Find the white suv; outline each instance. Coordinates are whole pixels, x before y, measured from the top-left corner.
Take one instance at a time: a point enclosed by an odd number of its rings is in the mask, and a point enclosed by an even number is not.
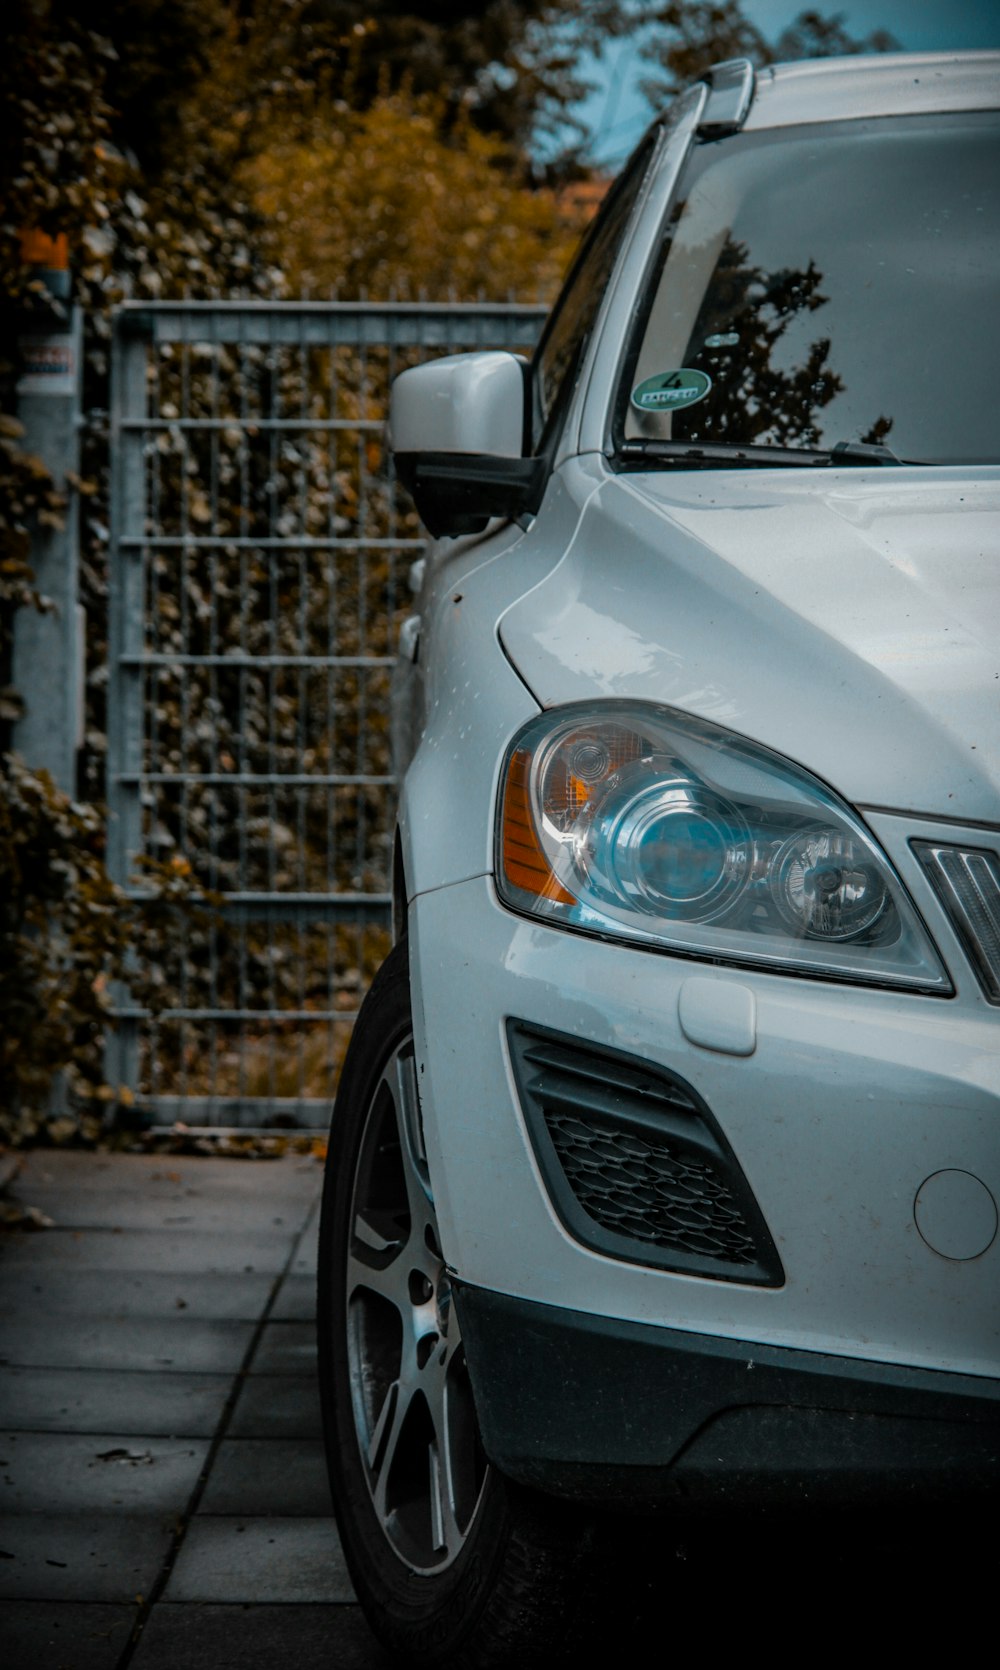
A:
[[[1000,1195],[1000,421],[1000,55],[823,60],[755,73],[743,62],[724,64],[655,123],[595,220],[530,366],[506,353],[474,353],[407,371],[394,387],[391,430],[398,468],[434,536],[400,664],[398,715],[404,761],[396,857],[397,943],[359,1018],[333,1117],[321,1247],[319,1328],[327,1441],[336,1510],[356,1590],[382,1640],[418,1664],[519,1662],[563,1629],[567,1546],[554,1500],[592,1506],[848,1492],[996,1492],[1000,1481],[997,1200]]]

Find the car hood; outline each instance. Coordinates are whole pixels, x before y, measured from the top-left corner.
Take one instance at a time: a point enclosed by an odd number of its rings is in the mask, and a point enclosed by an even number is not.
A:
[[[572,545],[549,575],[505,613],[499,627],[505,650],[543,707],[602,696],[664,703],[749,736],[809,768],[855,804],[942,816],[954,821],[1000,822],[1000,474],[994,469],[893,469],[863,472],[798,471],[600,474],[582,508]]]

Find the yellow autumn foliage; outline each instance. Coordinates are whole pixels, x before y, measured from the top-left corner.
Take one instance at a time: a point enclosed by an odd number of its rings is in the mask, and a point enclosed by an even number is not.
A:
[[[383,94],[365,111],[353,111],[329,103],[315,107],[292,131],[255,134],[255,154],[242,165],[239,183],[264,221],[263,239],[269,259],[282,270],[290,293],[400,299],[547,299],[553,294],[580,234],[580,211],[562,204],[553,191],[519,183],[502,142],[464,122],[445,139],[439,101],[401,93]]]

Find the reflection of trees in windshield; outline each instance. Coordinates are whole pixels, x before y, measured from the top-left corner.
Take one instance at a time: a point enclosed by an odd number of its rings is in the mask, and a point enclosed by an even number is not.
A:
[[[728,236],[693,329],[684,364],[708,373],[713,389],[697,407],[674,415],[674,434],[679,438],[809,445],[821,444],[818,414],[846,385],[829,364],[830,338],[821,336],[808,345],[803,363],[783,371],[775,362],[776,350],[795,319],[822,308],[829,299],[819,291],[823,276],[812,260],[804,270],[791,268],[769,273],[747,262],[747,247]]]
[[[893,427],[894,420],[881,414],[860,438],[864,444],[880,445],[884,444]]]

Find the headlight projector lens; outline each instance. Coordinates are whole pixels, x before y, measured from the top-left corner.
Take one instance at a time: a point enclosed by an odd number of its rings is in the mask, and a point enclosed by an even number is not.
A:
[[[691,784],[684,782],[647,786],[635,793],[635,783],[611,798],[611,806],[599,810],[593,838],[588,844],[587,857],[591,877],[597,881],[602,859],[608,868],[602,881],[612,895],[667,918],[706,921],[731,907],[747,883],[749,832],[735,809]]]

